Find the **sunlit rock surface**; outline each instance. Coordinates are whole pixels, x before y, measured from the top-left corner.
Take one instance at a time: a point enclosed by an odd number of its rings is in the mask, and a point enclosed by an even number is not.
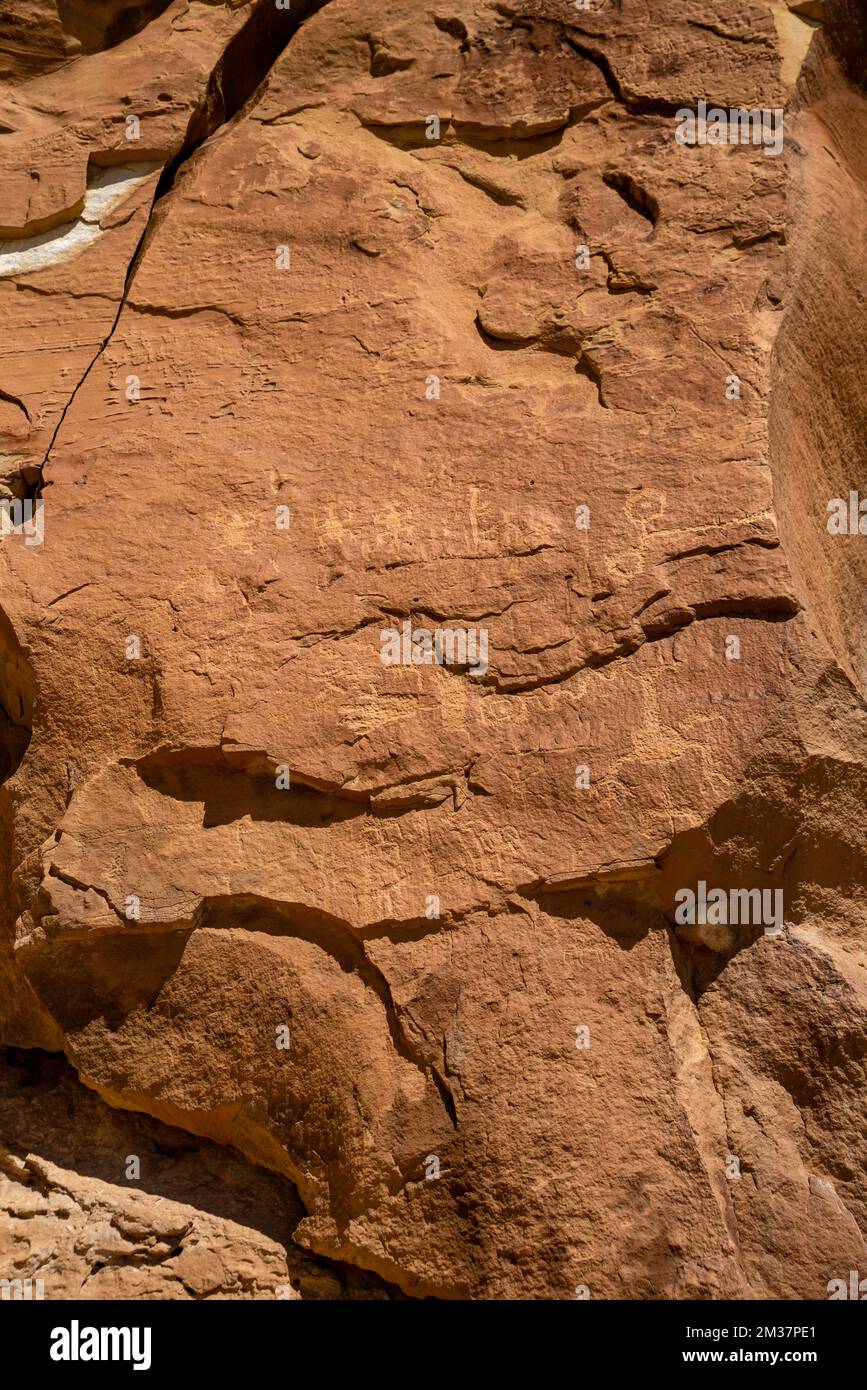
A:
[[[0,27],[0,495],[5,517],[0,549],[0,848],[4,860],[0,1024],[7,1045],[63,1055],[77,1074],[34,1072],[50,1111],[39,1129],[12,1078],[0,1106],[8,1276],[42,1278],[46,1297],[287,1297],[816,1298],[864,1257],[865,853],[864,552],[863,234],[867,188],[863,34],[853,5],[712,0],[603,3],[308,4],[63,5],[10,5]],[[144,1136],[189,1134],[180,1176],[126,1176],[134,1124]],[[98,1163],[82,1140],[84,1108],[99,1133]],[[828,528],[834,499],[845,499],[846,530]]]

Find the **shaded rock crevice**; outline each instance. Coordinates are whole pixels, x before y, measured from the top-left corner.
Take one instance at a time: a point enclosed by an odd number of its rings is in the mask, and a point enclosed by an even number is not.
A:
[[[375,1299],[402,1297],[400,1291],[371,1275],[301,1251],[291,1237],[304,1213],[297,1194],[287,1180],[252,1166],[237,1153],[133,1111],[111,1109],[79,1081],[70,1065],[58,1054],[9,1048],[0,1053],[0,1207],[3,1211],[2,1258],[6,1276],[42,1280],[45,1300],[138,1298]],[[56,1240],[46,1260],[43,1233],[50,1224]],[[139,1176],[129,1177],[131,1155],[139,1160]]]

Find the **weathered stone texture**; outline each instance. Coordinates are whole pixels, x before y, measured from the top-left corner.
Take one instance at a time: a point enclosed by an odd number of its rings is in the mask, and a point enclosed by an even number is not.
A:
[[[2,1034],[7,1043],[62,1053],[101,1100],[195,1136],[163,1216],[111,1170],[132,1123],[87,1098],[105,1161],[81,1165],[80,1107],[25,1143],[10,1172],[12,1265],[96,1297],[263,1297],[297,1260],[316,1295],[556,1298],[812,1298],[865,1257],[864,626],[864,537],[828,534],[825,503],[866,484],[863,456],[865,114],[856,23],[842,5],[600,0],[582,12],[565,0],[295,5],[156,3],[134,20],[119,0],[65,31],[48,1],[1,24],[0,198],[0,495],[43,502],[44,544],[11,534],[0,542],[3,856]],[[786,108],[784,145],[683,145],[674,138],[679,108]],[[682,927],[675,910],[681,888],[782,890],[784,926]],[[383,632],[484,630],[484,663],[383,664]],[[249,1210],[209,1202],[254,1166]],[[278,1231],[265,1220],[297,1188],[299,1209]],[[19,1222],[21,1193],[38,1204],[39,1240]]]

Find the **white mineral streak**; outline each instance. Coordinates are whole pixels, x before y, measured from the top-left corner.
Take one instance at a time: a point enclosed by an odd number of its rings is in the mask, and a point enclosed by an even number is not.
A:
[[[154,162],[141,162],[115,166],[102,170],[88,186],[81,215],[73,221],[29,237],[0,242],[0,277],[35,272],[67,261],[80,254],[104,235],[101,222],[136,191],[161,165]]]

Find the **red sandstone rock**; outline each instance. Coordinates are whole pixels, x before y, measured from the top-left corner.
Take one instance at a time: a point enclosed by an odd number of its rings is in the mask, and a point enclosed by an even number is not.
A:
[[[655,1298],[816,1298],[864,1252],[864,866],[863,538],[828,533],[826,503],[862,485],[858,257],[867,183],[854,33],[829,6],[661,2],[576,9],[564,0],[307,6],[180,4],[121,38],[126,10],[59,32],[53,5],[0,26],[5,204],[0,209],[0,424],[6,504],[41,499],[44,537],[4,537],[0,682],[3,851],[14,886],[4,894],[3,1035],[7,1043],[61,1052],[103,1101],[230,1147],[300,1195],[294,1242],[343,1268],[328,1297],[366,1270],[413,1296]],[[134,1296],[273,1296],[286,1256],[202,1219],[197,1271],[177,1287],[137,1263]],[[699,105],[785,110],[783,147],[677,143],[677,111]],[[783,892],[783,925],[679,922],[679,893],[701,882],[726,892]],[[475,642],[452,664],[423,659],[442,631]],[[75,1117],[52,1135],[59,1167],[76,1168]],[[36,1278],[41,1255],[12,1225],[14,1264]],[[194,1148],[181,1204],[196,1208],[195,1172],[210,1145]],[[99,1278],[89,1295],[119,1298],[130,1284]],[[54,1297],[74,1288],[88,1261],[57,1280]]]

